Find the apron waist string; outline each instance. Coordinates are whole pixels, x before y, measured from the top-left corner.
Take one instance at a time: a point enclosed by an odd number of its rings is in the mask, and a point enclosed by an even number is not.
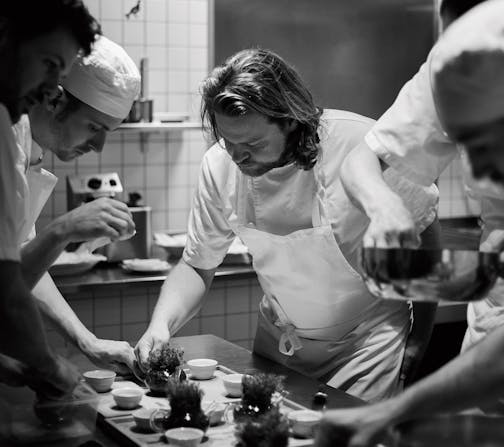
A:
[[[298,336],[295,331],[295,326],[289,323],[283,324],[277,320],[275,324],[282,332],[281,336],[279,340],[279,351],[283,354],[289,356],[293,356],[294,352],[302,348],[303,346]]]

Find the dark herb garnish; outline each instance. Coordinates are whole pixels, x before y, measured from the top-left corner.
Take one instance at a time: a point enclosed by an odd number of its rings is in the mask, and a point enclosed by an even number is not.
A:
[[[248,419],[238,425],[235,433],[237,440],[236,447],[285,447],[288,445],[289,429],[289,425],[286,417],[282,415],[278,408],[274,408],[255,419]]]

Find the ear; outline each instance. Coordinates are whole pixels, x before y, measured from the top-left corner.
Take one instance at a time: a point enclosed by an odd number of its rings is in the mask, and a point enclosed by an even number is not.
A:
[[[288,133],[290,133],[295,130],[298,126],[298,121],[297,121],[293,119],[287,119],[285,123],[285,131]]]
[[[64,92],[63,88],[60,86],[58,86],[57,94],[51,97],[45,96],[43,102],[43,104],[48,111],[53,113],[58,111],[65,107],[65,106],[68,101],[68,99]]]

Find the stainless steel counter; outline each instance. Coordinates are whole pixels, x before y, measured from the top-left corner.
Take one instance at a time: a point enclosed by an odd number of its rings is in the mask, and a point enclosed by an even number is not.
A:
[[[168,274],[134,274],[126,272],[117,265],[111,265],[105,264],[99,264],[91,270],[82,274],[69,276],[57,276],[53,278],[57,286],[62,293],[74,293],[86,290],[91,287],[105,287],[122,288],[134,285],[159,286],[163,283]],[[233,279],[254,278],[256,275],[251,265],[225,265],[218,268],[215,276],[216,280],[223,279]]]

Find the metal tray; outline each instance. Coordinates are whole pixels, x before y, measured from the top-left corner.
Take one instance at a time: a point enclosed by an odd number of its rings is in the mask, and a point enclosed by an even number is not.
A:
[[[123,416],[110,417],[106,417],[100,422],[111,437],[113,437],[123,445],[127,446],[136,447],[152,446],[153,447],[168,445],[161,433],[149,433],[143,432],[137,429],[130,413]],[[241,399],[231,398],[227,397],[223,385],[222,376],[236,372],[219,364],[216,370],[214,379],[197,381],[201,389],[205,392],[204,397],[205,400],[214,400],[224,402],[235,402]],[[222,423],[224,424],[209,428],[203,441],[200,445],[202,447],[230,447],[234,446],[235,440],[234,432],[235,428],[234,424],[230,423]],[[293,410],[307,409],[307,408],[289,399],[282,399],[281,410],[287,413]],[[307,447],[313,445],[313,439],[299,439],[291,437],[289,440],[289,446],[294,447]],[[147,402],[147,407],[153,402],[159,407],[166,406],[166,398],[152,398]],[[159,400],[159,403],[152,400]]]

